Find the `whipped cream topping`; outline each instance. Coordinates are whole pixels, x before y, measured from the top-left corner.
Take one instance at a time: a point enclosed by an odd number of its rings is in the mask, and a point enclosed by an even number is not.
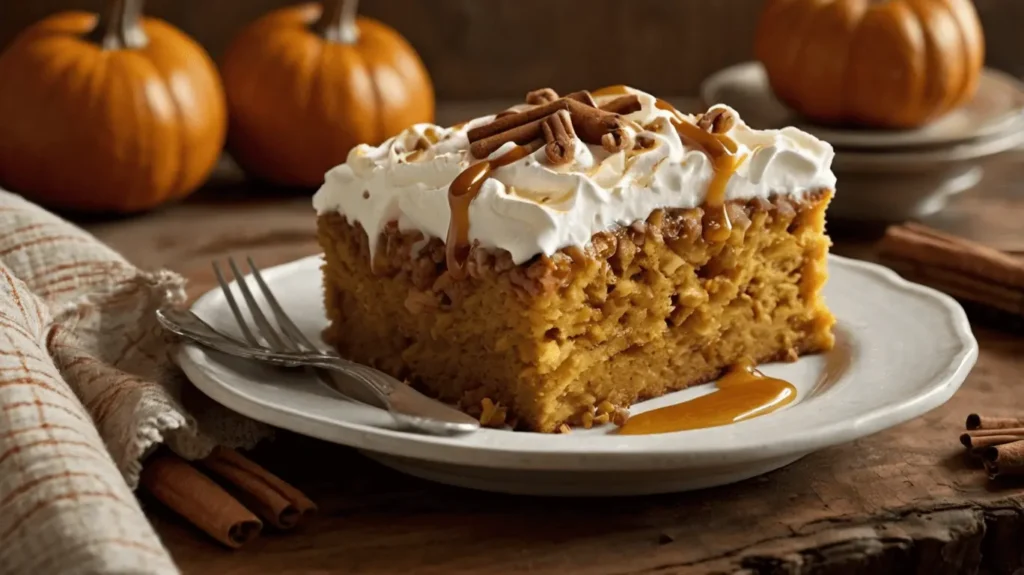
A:
[[[641,109],[623,117],[642,127],[655,144],[647,149],[613,153],[576,139],[574,160],[562,165],[551,165],[542,149],[493,172],[469,207],[469,240],[484,247],[508,250],[517,265],[541,253],[550,255],[567,246],[586,246],[594,234],[647,218],[657,208],[695,208],[703,203],[715,172],[711,159],[698,147],[687,145],[670,122],[676,111],[660,109],[652,95],[629,88],[640,100]],[[378,146],[360,145],[351,150],[346,163],[330,170],[312,202],[318,214],[337,212],[360,224],[369,235],[371,253],[375,253],[377,240],[387,223],[396,221],[401,231],[418,230],[428,237],[446,238],[450,217],[447,188],[460,172],[478,161],[469,152],[468,130],[494,120],[493,114],[450,128],[427,124],[415,125]],[[808,192],[835,188],[836,178],[830,167],[834,153],[831,145],[793,127],[776,130],[752,130],[730,109],[738,120],[726,134],[738,144],[737,155],[744,158],[726,184],[725,200],[745,200],[782,193],[798,197]],[[508,142],[488,157],[494,160],[516,147]],[[599,105],[619,96],[595,97]],[[696,118],[684,114],[683,118],[696,123]]]

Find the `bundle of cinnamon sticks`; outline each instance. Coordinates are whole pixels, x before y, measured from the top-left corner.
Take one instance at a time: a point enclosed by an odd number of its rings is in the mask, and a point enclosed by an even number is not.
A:
[[[966,420],[966,431],[960,437],[961,443],[967,448],[970,455],[980,458],[990,478],[994,479],[1001,476],[1015,476],[1024,475],[1024,418],[1008,417],[989,417],[971,413]]]
[[[880,252],[886,264],[909,279],[935,288],[959,299],[976,303],[1017,316],[1024,316],[1024,259],[975,242],[914,223],[889,227],[879,246]]]
[[[208,457],[193,464],[168,451],[159,451],[147,461],[141,476],[141,485],[158,500],[224,545],[237,549],[259,536],[265,522],[279,530],[287,530],[296,527],[316,511],[316,505],[301,492],[252,461],[233,450],[218,447]],[[209,475],[197,468],[202,467]]]
[[[552,88],[543,88],[526,94],[527,109],[514,109],[498,114],[492,122],[468,130],[471,154],[478,159],[485,158],[509,142],[521,145],[543,138],[546,143],[546,156],[551,163],[557,165],[571,162],[574,151],[572,143],[577,137],[588,143],[601,145],[610,152],[633,149],[636,130],[627,129],[630,123],[621,116],[641,109],[640,99],[634,94],[625,94],[599,107],[590,93],[585,90],[571,93],[561,97]]]

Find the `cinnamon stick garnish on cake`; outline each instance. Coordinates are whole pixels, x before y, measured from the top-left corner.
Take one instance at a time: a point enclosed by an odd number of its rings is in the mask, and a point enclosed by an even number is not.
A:
[[[542,125],[545,118],[561,110],[569,111],[574,131],[584,142],[601,145],[610,152],[632,149],[635,139],[634,132],[619,114],[599,109],[588,91],[578,91],[549,102],[539,104],[519,112],[494,118],[490,123],[473,128],[467,132],[471,154],[478,159],[486,157],[507,143],[525,144],[541,137],[543,133]],[[528,97],[538,102],[551,96],[554,92],[539,94],[531,93]]]
[[[233,548],[239,548],[258,536],[262,528],[262,522],[249,510],[212,480],[181,458],[167,451],[160,451],[146,461],[139,483],[158,500],[224,545]]]
[[[541,89],[530,91],[525,98],[525,102],[530,105],[537,105],[549,103],[559,99],[557,92],[550,88],[541,88]]]
[[[545,153],[549,162],[555,165],[561,165],[571,162],[575,155],[575,143],[576,135],[572,123],[571,114],[566,110],[560,110],[545,119],[542,125],[543,134],[546,142]]]
[[[485,158],[510,141],[520,145],[529,143],[542,137],[542,125],[548,116],[544,116],[524,124],[518,125],[496,134],[476,141],[470,138],[470,151],[473,157],[480,159]],[[493,123],[501,122],[507,118],[514,118],[524,113],[517,113],[501,118],[497,118]]]
[[[1017,315],[1024,315],[1024,260],[985,245],[914,223],[889,227],[879,245],[881,255],[892,267],[912,280],[929,285],[953,296]]]
[[[200,462],[202,466],[234,487],[242,501],[268,523],[279,529],[291,529],[314,513],[318,507],[299,490],[285,482],[262,467],[233,450],[217,446],[211,454]]]
[[[639,98],[636,94],[627,94],[610,101],[600,106],[600,109],[607,112],[623,115],[629,114],[638,111],[642,108]]]
[[[605,111],[570,99],[568,103],[572,116],[574,128],[582,141],[592,144],[601,144],[608,152],[614,152],[631,149],[635,141],[635,135],[631,129],[627,127],[627,122],[617,114]]]
[[[470,129],[467,133],[468,138],[471,143],[477,142],[493,136],[502,134],[511,130],[540,120],[561,109],[568,109],[569,97],[564,97],[557,100],[498,118],[486,124]]]
[[[564,97],[565,99],[575,101],[583,104],[587,106],[596,108],[597,106],[596,102],[588,90],[582,90],[568,94]]]

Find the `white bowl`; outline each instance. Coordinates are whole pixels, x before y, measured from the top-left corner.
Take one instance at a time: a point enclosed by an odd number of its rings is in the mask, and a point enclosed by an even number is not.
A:
[[[829,210],[829,216],[838,219],[869,221],[894,222],[920,218],[941,211],[953,197],[974,187],[982,179],[985,163],[994,156],[1024,143],[1024,121],[1018,121],[1011,124],[1005,132],[951,146],[924,150],[877,152],[854,152],[838,149],[832,165],[838,180],[837,193]]]

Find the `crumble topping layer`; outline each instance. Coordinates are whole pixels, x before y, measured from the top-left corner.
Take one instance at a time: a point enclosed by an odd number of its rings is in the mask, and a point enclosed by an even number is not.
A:
[[[567,246],[586,246],[594,234],[645,219],[658,208],[693,208],[703,204],[716,171],[712,160],[703,149],[680,135],[671,122],[681,117],[695,124],[698,118],[658,107],[656,97],[627,87],[640,101],[640,110],[623,115],[643,147],[614,152],[572,136],[573,151],[568,162],[552,164],[543,147],[495,170],[469,206],[469,240],[483,247],[508,250],[517,265],[540,253],[550,255]],[[450,224],[449,185],[465,169],[483,159],[498,159],[517,146],[509,141],[479,161],[470,152],[469,130],[492,122],[496,116],[490,115],[450,128],[420,123],[377,146],[359,145],[350,152],[346,163],[329,171],[313,202],[318,214],[336,212],[361,225],[369,235],[371,254],[386,224],[397,221],[400,231],[419,231],[427,237],[445,238]],[[727,181],[724,200],[744,200],[784,193],[799,198],[808,193],[835,187],[836,179],[830,168],[834,152],[829,144],[792,127],[779,130],[753,130],[726,106],[715,106],[707,114],[728,111],[736,120],[723,134],[735,141],[740,162]],[[622,92],[603,96],[594,93],[598,106],[616,99]]]

